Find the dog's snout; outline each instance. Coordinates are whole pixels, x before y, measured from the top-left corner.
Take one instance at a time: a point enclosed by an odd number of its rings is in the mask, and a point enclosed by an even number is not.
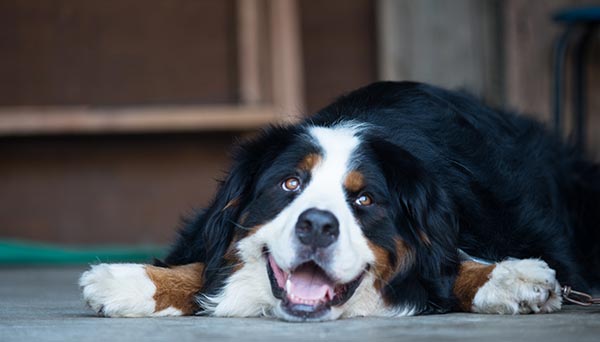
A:
[[[305,245],[317,248],[324,248],[336,241],[339,235],[339,223],[334,214],[329,211],[321,210],[315,208],[311,208],[303,212],[299,217],[295,229],[296,235],[301,243]]]

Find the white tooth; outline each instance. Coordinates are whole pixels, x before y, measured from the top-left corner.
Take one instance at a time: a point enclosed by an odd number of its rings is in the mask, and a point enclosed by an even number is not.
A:
[[[290,293],[290,289],[292,284],[290,279],[288,278],[286,281],[285,286],[286,292]]]

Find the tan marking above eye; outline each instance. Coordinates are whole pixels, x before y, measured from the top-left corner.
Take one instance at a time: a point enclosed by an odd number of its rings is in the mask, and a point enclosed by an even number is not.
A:
[[[362,194],[356,198],[355,203],[356,205],[363,206],[368,206],[372,204],[373,202],[371,197],[367,194]]]
[[[365,186],[364,177],[362,173],[358,171],[352,171],[347,174],[347,175],[344,181],[344,186],[348,191],[356,193],[357,192],[361,191],[364,187]]]
[[[285,180],[282,184],[282,188],[286,191],[296,191],[300,189],[301,182],[300,181],[297,177],[290,177]]]
[[[301,170],[309,172],[313,170],[316,166],[316,165],[320,163],[322,158],[319,154],[315,153],[311,153],[307,155],[306,155],[300,163],[299,162],[298,168]]]

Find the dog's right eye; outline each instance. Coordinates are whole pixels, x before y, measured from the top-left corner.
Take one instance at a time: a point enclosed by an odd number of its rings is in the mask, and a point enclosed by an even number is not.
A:
[[[358,206],[369,206],[374,202],[369,194],[364,194],[364,193],[359,196],[356,199],[354,203]]]
[[[283,190],[288,191],[296,191],[300,190],[300,186],[301,184],[300,180],[296,177],[290,177],[283,181],[281,185]]]

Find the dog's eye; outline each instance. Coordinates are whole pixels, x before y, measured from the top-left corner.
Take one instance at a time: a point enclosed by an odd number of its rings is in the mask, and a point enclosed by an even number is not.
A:
[[[372,203],[373,202],[371,197],[367,194],[361,194],[361,195],[357,197],[354,203],[359,206],[370,206]]]
[[[301,183],[299,179],[295,177],[290,177],[285,180],[281,185],[283,190],[288,191],[298,191],[300,188]]]

